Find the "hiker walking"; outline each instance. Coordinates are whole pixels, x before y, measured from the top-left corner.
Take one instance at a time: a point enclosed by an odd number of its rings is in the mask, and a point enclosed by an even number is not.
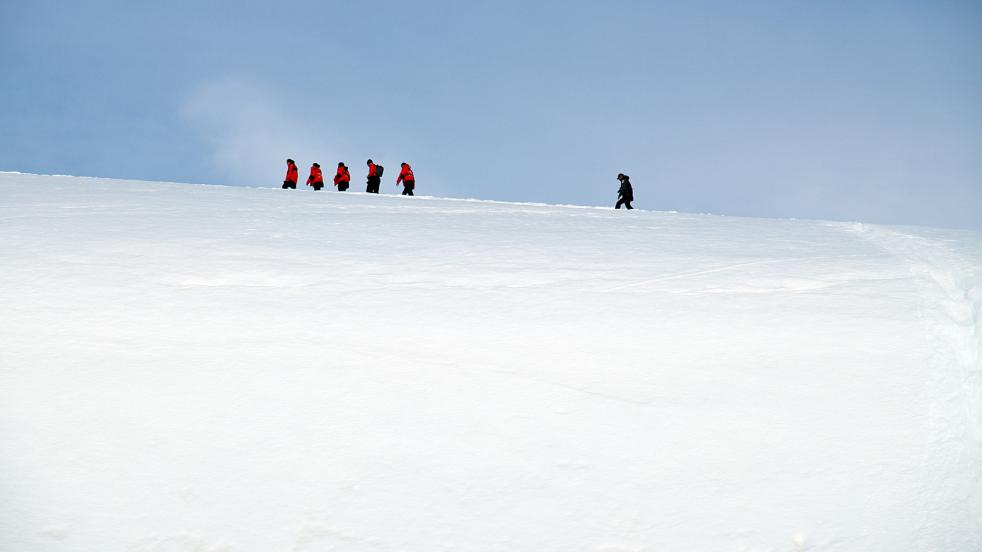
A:
[[[334,178],[334,183],[338,190],[339,191],[345,191],[348,189],[350,181],[350,173],[344,162],[339,162],[338,165],[337,172]]]
[[[631,203],[634,199],[633,194],[633,189],[628,176],[621,173],[617,175],[617,178],[620,182],[620,187],[618,191],[618,201],[616,202],[615,209],[620,209],[623,204],[628,210],[633,209]]]
[[[403,162],[401,165],[401,171],[397,180],[397,187],[401,182],[403,185],[403,190],[402,195],[414,196],[415,179],[413,172],[409,164]]]
[[[368,159],[367,162],[368,167],[367,186],[366,192],[378,194],[379,192],[381,177],[384,168],[380,165],[375,164],[372,159]]]
[[[287,172],[281,189],[296,189],[298,178],[298,170],[293,159],[287,159]]]
[[[315,191],[318,191],[323,188],[324,184],[322,171],[318,163],[313,163],[310,170],[310,174],[307,180],[307,185],[312,186]]]

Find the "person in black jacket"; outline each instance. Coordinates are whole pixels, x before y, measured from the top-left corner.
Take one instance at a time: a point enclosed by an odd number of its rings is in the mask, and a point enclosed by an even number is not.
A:
[[[618,201],[616,202],[615,209],[620,209],[623,204],[628,210],[633,209],[631,203],[634,199],[633,194],[633,189],[628,176],[621,173],[617,175],[617,178],[620,182],[620,187],[618,191]]]

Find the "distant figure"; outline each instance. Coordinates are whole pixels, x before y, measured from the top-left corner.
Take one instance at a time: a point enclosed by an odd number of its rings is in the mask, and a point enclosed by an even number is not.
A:
[[[633,189],[628,176],[623,174],[618,174],[617,178],[621,183],[618,192],[618,201],[616,202],[615,209],[620,209],[623,204],[628,210],[633,209],[631,203],[634,199],[633,194]]]
[[[287,159],[287,165],[288,167],[285,179],[283,183],[282,189],[287,189],[289,188],[296,189],[298,178],[298,170],[293,159]]]
[[[344,162],[339,162],[338,165],[337,172],[334,178],[334,183],[338,190],[339,191],[345,191],[348,189],[350,181],[350,173]]]
[[[402,182],[404,187],[402,195],[414,196],[415,179],[411,168],[409,164],[403,162],[401,165],[401,171],[397,180],[397,186]]]
[[[371,159],[367,159],[367,163],[369,171],[367,178],[367,187],[366,191],[369,193],[373,193],[378,194],[379,192],[381,177],[383,171],[383,167],[374,163]]]
[[[315,191],[318,191],[323,188],[324,184],[322,171],[318,163],[313,163],[310,170],[310,174],[307,181],[307,186],[312,186]]]

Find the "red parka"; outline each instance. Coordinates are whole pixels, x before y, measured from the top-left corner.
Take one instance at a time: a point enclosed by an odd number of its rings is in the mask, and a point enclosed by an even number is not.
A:
[[[298,170],[296,164],[288,163],[288,168],[285,179],[286,180],[294,183],[298,181]]]
[[[343,165],[338,167],[336,176],[334,178],[334,182],[337,184],[341,182],[350,182],[350,174],[348,168]]]
[[[415,178],[410,166],[406,163],[402,163],[402,168],[397,180],[397,184],[406,181],[415,182]]]
[[[323,177],[321,168],[318,166],[311,166],[310,172],[310,176],[308,177],[307,184],[308,186],[312,183],[319,183],[323,184]]]
[[[377,176],[376,173],[376,165],[375,163],[371,163],[368,165],[369,167],[368,177],[373,177]]]

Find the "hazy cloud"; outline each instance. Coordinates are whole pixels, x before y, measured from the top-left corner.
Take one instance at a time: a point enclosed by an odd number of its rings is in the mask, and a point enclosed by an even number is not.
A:
[[[216,172],[229,178],[228,184],[268,185],[281,179],[287,156],[296,159],[302,172],[310,162],[317,161],[328,167],[331,159],[338,157],[338,145],[323,126],[312,128],[292,109],[288,98],[267,86],[240,80],[224,79],[209,82],[199,86],[183,105],[181,111],[182,117],[200,133],[202,140],[211,148],[210,158]]]

